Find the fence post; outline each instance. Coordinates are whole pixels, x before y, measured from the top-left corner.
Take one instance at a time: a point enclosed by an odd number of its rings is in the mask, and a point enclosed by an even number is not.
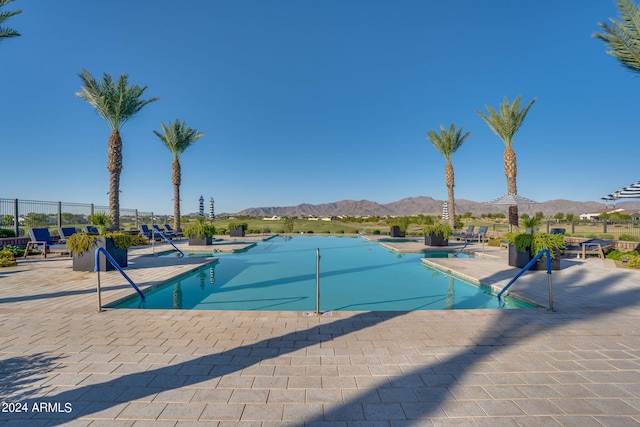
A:
[[[57,225],[58,227],[62,227],[62,221],[61,217],[62,209],[62,202],[58,201],[60,202],[57,202]]]
[[[135,209],[135,226],[136,230],[139,229],[139,222],[138,213],[138,209]]]
[[[549,234],[550,230],[550,221],[547,221],[546,224],[546,233]]]
[[[603,233],[607,233],[607,221],[605,218],[603,221]]]
[[[90,207],[90,215],[93,216],[94,214],[94,204],[92,203]]]
[[[19,203],[18,199],[14,199],[14,230],[16,237],[19,237],[19,211],[18,207]]]
[[[575,221],[573,220],[571,220],[571,234],[575,234]]]

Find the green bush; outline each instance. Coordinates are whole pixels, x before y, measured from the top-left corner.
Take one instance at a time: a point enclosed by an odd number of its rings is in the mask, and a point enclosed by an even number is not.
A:
[[[336,234],[344,234],[344,230],[338,230],[337,229]]]
[[[132,236],[132,246],[145,246],[149,244],[149,240],[144,237],[139,235],[134,235],[136,236]]]
[[[1,251],[0,249],[0,267],[6,267],[18,265],[15,259],[15,255],[11,251],[6,249],[2,249]]]
[[[380,235],[381,232],[379,231],[381,230],[375,229],[372,234],[376,235]]]
[[[22,257],[24,254],[24,250],[19,248],[16,246],[9,245],[5,245],[0,249],[9,251],[13,253],[15,257]]]
[[[626,265],[629,267],[634,268],[640,268],[640,256],[632,256],[634,257],[630,257],[629,260]]]
[[[489,238],[487,245],[493,247],[499,247],[501,242],[501,239],[499,238]]]
[[[0,228],[0,238],[7,238],[16,237],[14,231],[10,229]]]
[[[632,235],[628,234],[621,234],[618,238],[618,240],[623,241],[638,241],[638,238]]]
[[[617,249],[613,249],[606,254],[606,258],[609,259],[620,261],[624,258],[628,258],[632,257],[639,256],[639,254],[636,250],[632,251],[623,252]]]

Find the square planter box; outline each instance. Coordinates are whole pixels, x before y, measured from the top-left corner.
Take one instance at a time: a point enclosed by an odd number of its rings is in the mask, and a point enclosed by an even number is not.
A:
[[[425,245],[432,246],[448,246],[448,239],[445,239],[443,235],[441,234],[425,234]]]
[[[111,238],[97,237],[95,245],[89,250],[79,254],[73,253],[72,255],[73,271],[94,271],[95,267],[95,251],[98,247],[102,247],[111,255],[121,268],[127,267],[128,263],[128,253],[127,249],[122,249],[116,248]],[[100,271],[110,271],[115,270],[115,267],[109,262],[104,254],[100,253],[99,255]]]
[[[392,226],[390,229],[390,237],[405,237],[405,233],[401,231],[400,227],[398,226]]]
[[[214,238],[210,237],[206,237],[204,238],[189,238],[188,243],[191,246],[200,246],[211,245]]]
[[[245,232],[244,227],[235,227],[237,228],[232,228],[228,231],[230,231],[230,237],[243,237],[245,236]]]
[[[561,256],[560,251],[555,251],[554,256],[551,261],[551,270],[561,270],[560,261]],[[541,270],[546,271],[546,256],[542,256],[531,268],[531,270]]]
[[[514,267],[518,268],[522,268],[526,266],[528,262],[532,259],[529,252],[521,252],[516,249],[515,245],[509,243],[508,248],[508,265]]]

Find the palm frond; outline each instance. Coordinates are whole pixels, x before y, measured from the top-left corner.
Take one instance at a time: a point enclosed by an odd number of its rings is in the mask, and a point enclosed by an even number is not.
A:
[[[186,122],[180,122],[180,119],[177,119],[173,122],[169,122],[168,126],[161,122],[161,132],[154,130],[154,133],[171,152],[176,160],[178,159],[183,152],[197,140],[204,136],[205,134],[189,127]]]
[[[485,105],[488,115],[478,110],[477,113],[487,124],[494,133],[501,138],[507,147],[511,147],[514,136],[521,126],[530,108],[536,100],[535,98],[528,104],[524,108],[520,109],[521,96],[519,96],[510,104],[506,95],[499,107],[499,113],[489,106]]]
[[[86,70],[82,70],[79,74],[81,81],[81,92],[75,93],[79,98],[83,99],[93,106],[98,113],[107,121],[112,130],[119,131],[124,124],[133,117],[146,105],[159,99],[158,97],[151,98],[145,100],[140,98],[148,86],[141,87],[136,85],[129,85],[127,74],[123,74],[119,77],[117,85],[110,74],[104,72],[102,80],[98,81]]]
[[[433,145],[444,157],[448,161],[450,161],[452,156],[462,145],[471,132],[467,132],[466,134],[462,135],[463,126],[456,131],[455,124],[452,123],[447,131],[443,125],[440,126],[440,134],[433,130],[427,131],[427,138]]]
[[[10,18],[23,12],[21,9],[10,11],[0,11],[0,40],[7,38],[20,36],[20,33],[13,29],[9,27],[1,25],[5,21]],[[14,0],[0,0],[0,9],[13,1]]]
[[[610,18],[611,25],[604,23],[599,24],[604,33],[595,33],[593,37],[601,40],[610,48],[607,53],[615,57],[623,67],[634,72],[640,72],[640,7],[630,0],[619,0],[617,6],[620,12],[620,22]]]

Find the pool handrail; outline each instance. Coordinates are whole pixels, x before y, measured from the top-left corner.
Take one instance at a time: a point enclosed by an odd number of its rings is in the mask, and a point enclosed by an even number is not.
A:
[[[161,232],[152,228],[152,240],[155,241],[153,234],[157,234],[159,235],[175,249],[181,256],[182,257],[184,257],[184,253],[179,249],[178,249],[172,241],[165,235]]]
[[[501,298],[505,291],[525,272],[531,268],[543,255],[546,255],[546,268],[548,277],[549,291],[549,310],[553,311],[552,281],[551,276],[552,272],[551,263],[551,252],[547,249],[542,249],[519,271],[498,294],[497,297],[500,302]]]
[[[468,239],[463,247],[457,251],[457,254],[461,253],[465,248],[477,238],[478,238],[479,241],[481,239],[479,238],[482,233],[482,235],[487,234],[483,231],[479,231],[469,239]]]
[[[98,312],[102,311],[101,297],[100,278],[100,263],[99,254],[102,253],[105,255],[106,260],[110,262],[131,285],[137,292],[140,296],[143,301],[145,300],[145,295],[141,291],[136,285],[122,269],[115,259],[102,247],[98,247],[95,251],[95,264],[94,271],[97,272],[97,277],[98,281],[97,285],[98,303]]]

